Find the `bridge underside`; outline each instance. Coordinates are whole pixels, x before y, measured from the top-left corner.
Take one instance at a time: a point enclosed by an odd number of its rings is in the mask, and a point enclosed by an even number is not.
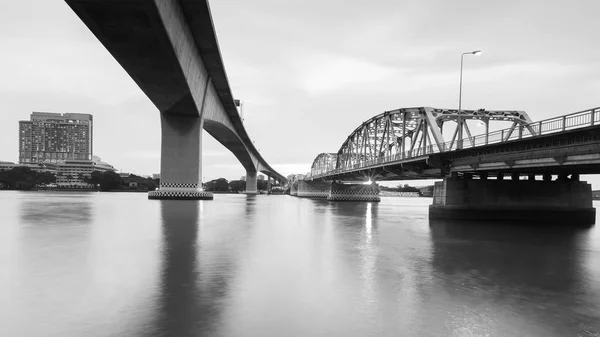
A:
[[[188,123],[170,122],[173,129],[163,133],[163,143],[161,155],[170,159],[161,161],[161,182],[170,186],[193,186],[197,193],[201,188],[201,130],[205,129],[236,156],[248,173],[260,171],[282,182],[286,179],[270,167],[260,155],[246,132],[236,108],[224,68],[207,2],[186,0],[125,1],[109,0],[65,0],[69,5],[125,70],[159,110],[163,126],[172,118],[178,119],[185,118]],[[191,125],[200,129],[199,133],[188,129]],[[173,146],[189,146],[175,150]],[[193,142],[182,138],[195,137]]]

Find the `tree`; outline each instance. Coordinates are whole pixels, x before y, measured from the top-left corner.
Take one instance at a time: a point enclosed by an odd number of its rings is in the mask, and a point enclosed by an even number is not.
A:
[[[260,180],[258,181],[257,182],[257,190],[267,190],[268,186],[268,182],[265,180]]]
[[[112,190],[117,189],[121,186],[122,180],[118,173],[111,171],[102,172],[98,171],[93,171],[90,176],[90,182],[97,186],[99,185],[101,191],[108,191]]]
[[[32,170],[28,167],[14,167],[13,169],[0,171],[0,182],[8,189],[18,189],[25,190],[30,189],[38,185],[51,183],[56,181],[56,177],[50,172],[37,172]]]
[[[229,182],[224,178],[217,178],[219,179],[208,181],[205,185],[205,189],[208,191],[218,191],[225,192],[229,190]]]
[[[418,191],[420,190],[415,187],[411,186],[407,184],[404,184],[404,186],[400,185],[398,185],[397,190],[400,192],[420,192]]]
[[[239,180],[233,180],[229,182],[229,188],[231,191],[235,191],[235,192],[244,190],[246,185],[245,186],[245,181]]]
[[[56,181],[56,176],[49,172],[45,171],[43,172],[39,172],[37,173],[36,182],[39,184],[43,184],[47,185],[48,184],[55,183]]]

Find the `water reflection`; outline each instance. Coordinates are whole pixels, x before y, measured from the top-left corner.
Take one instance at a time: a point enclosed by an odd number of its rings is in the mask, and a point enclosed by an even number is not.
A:
[[[1,224],[3,234],[10,234],[14,241],[8,253],[12,255],[1,267],[5,276],[0,275],[0,284],[4,283],[2,279],[8,280],[8,295],[11,305],[10,310],[5,312],[9,319],[2,325],[10,331],[23,331],[24,336],[42,332],[47,336],[56,335],[57,329],[70,323],[67,319],[60,319],[63,314],[81,310],[80,299],[86,293],[90,275],[84,272],[88,267],[88,259],[90,247],[90,238],[93,209],[88,196],[84,194],[79,195],[55,193],[36,194],[24,192],[16,194],[16,206],[14,212],[20,214],[18,223]],[[53,310],[59,306],[65,306],[64,310]],[[6,228],[12,228],[12,232],[6,232]],[[36,324],[28,324],[34,320]],[[0,316],[3,311],[0,307]]]
[[[598,226],[589,230],[428,221],[427,210],[430,201],[422,198],[386,198],[380,203],[334,202],[279,196],[218,195],[213,201],[148,201],[144,195],[129,193],[91,193],[85,195],[11,192],[0,195],[0,294],[0,336],[16,336],[456,336],[504,335],[555,336],[598,335],[600,304],[600,234]]]
[[[540,227],[523,224],[481,223],[449,221],[431,221],[430,225],[433,248],[432,266],[439,285],[449,298],[436,300],[440,303],[450,300],[455,302],[454,308],[441,315],[449,332],[454,335],[481,335],[525,331],[533,335],[560,336],[575,332],[587,334],[598,323],[595,312],[588,310],[595,305],[590,302],[590,293],[585,282],[586,276],[582,266],[586,248],[584,238],[588,230],[563,227]],[[572,321],[565,312],[579,311],[581,321]]]
[[[162,236],[163,241],[162,256],[162,285],[159,300],[160,313],[154,332],[161,335],[184,336],[190,336],[202,330],[197,327],[196,321],[202,317],[198,290],[196,284],[198,278],[197,259],[198,249],[197,245],[199,212],[199,203],[194,201],[177,201],[163,200],[161,204]]]
[[[240,228],[238,221],[244,209],[238,205],[232,206],[233,212],[228,214],[224,208],[212,208],[210,203],[191,201],[161,201],[163,247],[162,252],[162,283],[159,307],[160,311],[154,330],[158,335],[169,336],[215,336],[222,327],[221,317],[225,306],[224,302],[229,292],[231,278],[235,275],[229,254],[237,252],[233,247],[223,247],[223,243],[232,239]],[[246,202],[245,214],[248,218],[253,212],[253,198],[237,198],[227,201],[236,204]],[[216,219],[225,217],[229,220],[220,222]],[[205,238],[200,233],[201,227],[205,232]],[[247,234],[242,231],[241,235]]]
[[[90,196],[86,194],[68,194],[55,193],[48,195],[38,195],[28,198],[20,203],[20,211],[21,223],[40,226],[45,225],[74,225],[89,224],[92,218],[92,206],[90,200]]]

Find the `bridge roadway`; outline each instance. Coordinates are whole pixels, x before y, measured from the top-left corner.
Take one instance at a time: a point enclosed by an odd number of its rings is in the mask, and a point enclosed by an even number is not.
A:
[[[306,180],[320,179],[325,180],[360,181],[408,180],[417,179],[441,179],[453,173],[492,176],[500,174],[519,173],[523,175],[534,174],[538,175],[549,174],[600,174],[600,107],[536,122],[527,123],[531,126],[531,131],[524,127],[520,129],[509,128],[464,139],[462,149],[444,150],[450,148],[450,143],[437,144],[393,155],[370,159],[347,165],[338,160],[342,152],[330,155],[330,164],[334,159],[338,168],[327,169],[319,168],[318,156]]]
[[[202,129],[206,131],[234,154],[246,170],[247,183],[246,188],[247,193],[256,193],[256,176],[259,171],[280,182],[285,182],[286,178],[274,170],[260,154],[249,137],[236,108],[220,52],[208,2],[204,0],[153,0],[135,1],[105,0],[66,0],[66,2],[138,85],[160,112],[162,140],[161,151],[161,185],[159,191],[149,192],[149,198],[192,199],[212,199],[212,194],[202,191]]]

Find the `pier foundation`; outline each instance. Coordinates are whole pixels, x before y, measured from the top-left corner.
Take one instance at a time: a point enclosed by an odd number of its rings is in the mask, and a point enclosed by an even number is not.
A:
[[[298,182],[298,188],[297,195],[298,197],[319,198],[328,198],[331,188],[331,183],[326,181],[319,180],[311,181],[306,181],[302,180]]]
[[[563,181],[507,180],[476,180],[452,178],[448,178],[440,182],[436,182],[434,188],[433,204],[429,207],[429,219],[436,219],[502,220],[520,222],[575,224],[595,224],[595,209],[592,204],[592,198],[591,185],[585,182],[569,180]]]
[[[335,201],[363,201],[380,202],[379,187],[375,184],[371,184],[367,185],[363,184],[344,184],[336,182],[332,182],[330,192],[326,200]]]

